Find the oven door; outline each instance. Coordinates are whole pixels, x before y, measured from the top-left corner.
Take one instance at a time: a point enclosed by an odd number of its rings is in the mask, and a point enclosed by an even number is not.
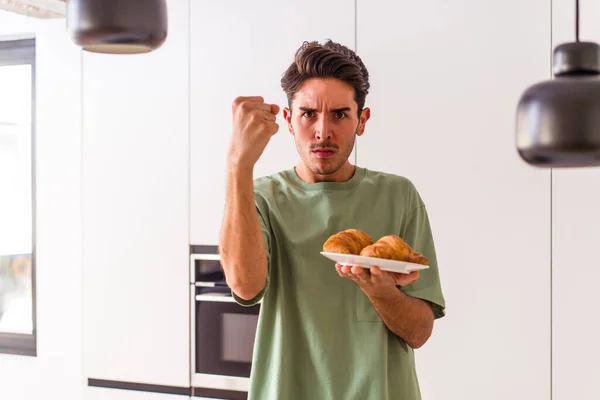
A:
[[[237,304],[229,292],[225,293],[217,291],[213,288],[200,287],[196,286],[194,290],[195,295],[193,347],[193,386],[198,387],[241,391],[248,392],[254,344],[260,308],[260,304],[250,307],[245,307]]]

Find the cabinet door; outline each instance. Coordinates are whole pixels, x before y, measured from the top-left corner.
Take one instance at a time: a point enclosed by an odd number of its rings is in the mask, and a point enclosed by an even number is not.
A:
[[[447,317],[436,323],[431,340],[415,354],[424,399],[502,400],[506,398],[548,400],[550,384],[550,171],[531,168],[516,153],[514,124],[517,101],[523,90],[532,83],[550,77],[550,2],[545,0],[484,2],[475,0],[413,2],[409,1],[358,0],[357,16],[358,50],[370,72],[372,88],[366,104],[372,108],[372,117],[358,143],[358,165],[406,176],[413,181],[427,205],[436,245],[443,290],[447,301]]]
[[[138,391],[115,389],[106,388],[86,387],[84,391],[84,400],[188,400],[192,397],[188,396],[168,394]]]
[[[595,316],[596,309],[595,305],[600,277],[599,261],[597,252],[600,247],[600,168],[582,168],[578,169],[554,169],[553,174],[553,262],[552,266],[553,302],[553,400],[595,400],[600,398],[600,374],[598,337],[600,337],[600,324]],[[573,1],[553,0],[553,39],[554,45],[575,40],[575,5]],[[600,42],[600,29],[597,22],[600,17],[600,5],[597,1],[583,0],[581,4],[581,40]]]
[[[169,35],[165,44],[155,52],[142,55],[106,55],[85,53],[83,60],[83,176],[84,347],[85,376],[90,378],[189,387],[189,322],[188,151],[188,60],[188,1],[173,0],[169,2]]]
[[[191,240],[193,244],[217,244],[221,225],[225,198],[226,159],[231,133],[231,105],[236,96],[261,95],[266,102],[275,103],[282,107],[288,104],[280,85],[280,78],[293,60],[296,49],[305,41],[332,39],[353,48],[355,31],[354,0],[334,0],[325,2],[308,0],[291,7],[288,3],[275,0],[260,0],[256,1],[233,0],[229,1],[192,1],[191,6],[191,160]],[[293,138],[289,133],[280,112],[278,119],[280,130],[271,140],[255,168],[255,176],[262,176],[293,167],[299,160]]]
[[[600,247],[600,171],[596,169],[587,170],[555,170],[553,175],[553,262],[552,266],[553,286],[553,379],[554,399],[559,400],[579,399],[584,400],[594,400],[600,398],[600,383],[597,378],[600,374],[598,338],[600,334],[600,324],[594,316],[596,296],[600,279],[600,272],[597,251]]]

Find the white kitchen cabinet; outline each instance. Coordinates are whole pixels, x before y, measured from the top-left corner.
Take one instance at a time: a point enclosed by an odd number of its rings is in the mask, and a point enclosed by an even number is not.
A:
[[[553,174],[553,262],[552,266],[553,288],[553,400],[595,400],[600,398],[600,366],[598,362],[600,351],[597,340],[600,335],[600,324],[595,316],[596,293],[600,279],[598,252],[600,245],[600,168],[580,168],[576,169],[554,169]],[[553,0],[553,40],[555,45],[574,40],[574,31],[575,1]],[[596,1],[582,0],[580,5],[581,15],[581,40],[600,42],[600,28],[597,22],[600,17],[600,4]]]
[[[170,0],[169,5],[169,33],[166,43],[155,52],[142,55],[108,55],[85,53],[83,59],[83,221],[84,376],[99,379],[189,387],[190,364],[189,291],[188,157],[189,75],[189,1]]]
[[[231,104],[237,96],[261,95],[268,102],[286,106],[286,97],[280,85],[281,76],[292,62],[297,48],[305,41],[332,39],[354,49],[355,33],[354,0],[334,0],[325,2],[310,0],[295,5],[277,0],[261,0],[257,1],[233,0],[229,1],[191,1],[191,73],[190,202],[190,235],[192,244],[217,244],[222,221],[225,197],[226,156],[231,134]],[[289,133],[280,112],[278,120],[280,131],[272,138],[255,169],[255,176],[262,176],[293,167],[299,160],[293,138]]]
[[[484,2],[475,0],[414,2],[408,1],[358,0],[357,48],[371,75],[372,88],[366,105],[372,107],[372,117],[358,143],[358,164],[368,168],[404,175],[413,181],[427,205],[436,244],[442,286],[447,302],[447,316],[436,324],[430,341],[415,353],[423,399],[505,400],[510,399],[547,400],[550,394],[550,171],[531,168],[518,157],[515,145],[515,111],[520,94],[530,83],[550,77],[550,39],[551,3],[545,0]]]
[[[595,305],[600,273],[598,254],[600,243],[600,170],[596,169],[584,170],[555,170],[553,176],[553,304],[553,387],[555,400],[595,400],[600,398],[600,366],[598,362],[600,351],[597,340],[600,335],[600,324],[595,316]]]
[[[191,396],[168,394],[140,391],[124,390],[107,388],[87,387],[84,391],[84,400],[190,400]],[[200,399],[195,397],[194,397],[194,399]]]

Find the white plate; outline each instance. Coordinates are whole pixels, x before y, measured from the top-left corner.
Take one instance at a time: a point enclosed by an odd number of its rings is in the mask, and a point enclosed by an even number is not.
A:
[[[408,274],[413,271],[426,269],[430,266],[420,264],[372,257],[360,256],[356,255],[326,252],[321,252],[322,255],[342,265],[360,266],[366,268],[370,268],[374,266],[377,266],[384,270],[392,272]]]

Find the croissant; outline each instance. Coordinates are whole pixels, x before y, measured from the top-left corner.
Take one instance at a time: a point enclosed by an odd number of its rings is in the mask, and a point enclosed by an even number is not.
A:
[[[393,260],[410,262],[425,265],[428,263],[428,258],[423,255],[416,252],[402,239],[395,235],[388,235],[379,239],[378,241],[371,245],[364,247],[359,254],[360,256],[364,256],[388,259]]]
[[[331,236],[327,239],[323,246],[323,251],[327,252],[359,255],[362,249],[374,243],[373,242],[372,238],[364,232],[356,229],[347,229]]]

